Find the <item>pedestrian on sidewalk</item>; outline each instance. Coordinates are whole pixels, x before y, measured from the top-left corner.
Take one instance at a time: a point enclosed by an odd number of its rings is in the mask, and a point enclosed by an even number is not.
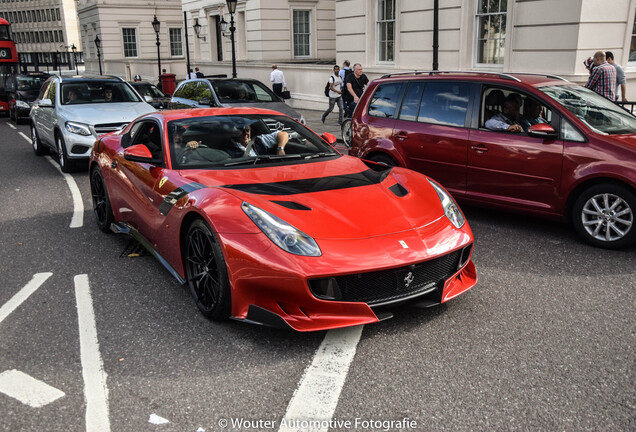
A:
[[[272,83],[272,89],[274,93],[278,96],[282,98],[283,87],[286,87],[285,77],[282,71],[278,69],[276,64],[272,64],[272,71],[270,75],[270,80]]]
[[[338,124],[341,125],[343,121],[344,113],[344,109],[342,95],[342,80],[339,74],[340,69],[338,65],[333,65],[333,75],[329,79],[329,106],[327,110],[323,113],[321,119],[323,124],[329,113],[331,113],[334,108],[335,104],[337,104],[339,109],[339,117]]]

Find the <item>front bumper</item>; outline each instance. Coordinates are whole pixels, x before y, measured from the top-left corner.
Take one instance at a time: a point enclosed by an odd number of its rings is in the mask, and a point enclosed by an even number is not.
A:
[[[221,241],[225,246],[226,258],[232,290],[232,315],[235,319],[293,329],[299,331],[315,331],[378,322],[384,317],[387,308],[406,303],[425,303],[429,305],[442,303],[472,288],[478,282],[475,267],[470,257],[463,257],[462,267],[446,274],[442,280],[432,286],[423,284],[411,292],[388,292],[380,302],[350,300],[322,299],[313,294],[310,285],[310,280],[330,278],[355,279],[376,272],[394,273],[401,276],[404,268],[439,258],[472,246],[472,234],[467,226],[461,230],[454,229],[445,219],[435,223],[435,230],[428,227],[418,230],[375,238],[354,240],[318,240],[324,256],[318,257],[302,257],[285,253],[272,244],[263,234],[220,234]],[[401,288],[394,286],[379,289],[396,290]],[[400,247],[400,241],[408,244],[409,248]]]

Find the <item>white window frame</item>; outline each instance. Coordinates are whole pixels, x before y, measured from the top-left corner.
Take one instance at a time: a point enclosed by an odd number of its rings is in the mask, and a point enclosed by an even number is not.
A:
[[[183,41],[182,28],[178,27],[169,27],[169,32],[170,53],[171,57],[181,58],[184,56],[183,49]],[[177,41],[173,38],[173,34],[177,34],[177,32],[179,36]],[[179,53],[175,54],[177,46]],[[178,41],[178,45],[177,44]]]
[[[125,59],[132,58],[138,58],[139,56],[139,50],[137,36],[138,31],[137,27],[121,27],[122,41],[122,50],[123,56]],[[135,49],[135,55],[133,56],[127,56],[126,53],[126,42],[124,32],[126,30],[133,30],[135,39],[134,41]]]
[[[295,8],[291,10],[292,21],[291,25],[292,35],[291,45],[292,53],[293,58],[311,58],[313,50],[312,37],[312,24],[313,10],[305,8]],[[307,37],[307,45],[308,53],[300,55],[296,53],[296,41],[295,18],[297,12],[303,12],[307,14],[307,24],[309,28],[307,33],[302,33],[299,35]]]
[[[376,42],[376,64],[395,64],[396,59],[396,43],[397,21],[397,10],[398,0],[377,0],[376,7],[376,19],[375,26],[376,32],[375,36]],[[393,59],[389,60],[381,59],[382,48],[382,44],[389,41],[389,38],[385,41],[381,41],[382,30],[382,26],[391,22],[393,23],[393,33],[392,37],[393,49]],[[382,7],[384,4],[392,1],[393,7],[393,19],[381,19]]]
[[[501,71],[503,70],[506,58],[506,44],[509,38],[508,27],[509,18],[508,9],[512,0],[507,0],[507,5],[506,10],[493,13],[489,11],[483,14],[479,13],[480,1],[486,2],[490,0],[475,0],[474,27],[474,32],[473,36],[474,40],[474,48],[473,65],[476,69]],[[493,16],[495,15],[504,15],[506,18],[506,25],[504,28],[503,46],[499,48],[503,54],[502,59],[502,63],[486,63],[480,62],[480,25],[480,18],[483,16]],[[499,9],[501,6],[501,2],[506,0],[499,0]],[[501,38],[493,40],[501,40]]]

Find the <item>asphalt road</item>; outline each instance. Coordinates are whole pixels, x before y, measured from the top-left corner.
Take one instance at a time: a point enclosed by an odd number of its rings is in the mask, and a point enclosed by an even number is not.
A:
[[[0,275],[0,378],[22,374],[38,381],[40,390],[23,399],[10,396],[5,380],[0,380],[0,431],[176,431],[277,430],[327,333],[299,334],[235,322],[213,323],[201,317],[188,294],[153,257],[120,257],[128,243],[127,237],[103,234],[94,225],[87,173],[73,173],[84,207],[82,227],[69,228],[74,206],[69,184],[47,157],[35,157],[29,142],[19,132],[30,135],[26,124],[13,129],[3,117],[0,121]],[[443,306],[431,309],[404,308],[396,311],[393,319],[364,327],[351,360],[341,391],[331,388],[336,403],[330,430],[386,430],[465,431],[522,430],[569,431],[596,430],[619,431],[636,430],[635,332],[636,248],[624,251],[606,251],[581,244],[569,227],[552,222],[472,208],[463,208],[476,237],[474,257],[479,277],[478,286]],[[81,317],[87,307],[78,294],[78,274],[89,286],[94,316],[96,353],[103,367],[108,427],[97,425],[90,385],[96,377],[86,373],[86,330]],[[13,310],[7,306],[38,273],[47,278]],[[239,429],[237,420],[249,421]]]

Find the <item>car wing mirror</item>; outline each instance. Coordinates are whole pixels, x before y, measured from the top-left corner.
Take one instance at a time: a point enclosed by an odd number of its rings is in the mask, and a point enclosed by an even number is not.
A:
[[[149,103],[153,102],[153,98],[150,96],[146,95],[142,98],[144,98],[145,102]]]
[[[321,134],[321,138],[331,145],[334,145],[337,141],[337,140],[336,136],[330,133],[327,132],[323,132],[325,133]]]
[[[557,138],[558,134],[554,128],[550,125],[545,123],[539,123],[529,127],[527,132],[528,136],[535,137],[535,138],[552,139]]]
[[[157,158],[154,158],[147,146],[143,144],[137,144],[127,148],[123,151],[124,159],[131,161],[138,162],[154,164],[161,164],[163,161]]]
[[[43,99],[39,101],[38,106],[43,108],[52,107],[53,107],[53,105],[52,100],[47,98],[48,99]]]

